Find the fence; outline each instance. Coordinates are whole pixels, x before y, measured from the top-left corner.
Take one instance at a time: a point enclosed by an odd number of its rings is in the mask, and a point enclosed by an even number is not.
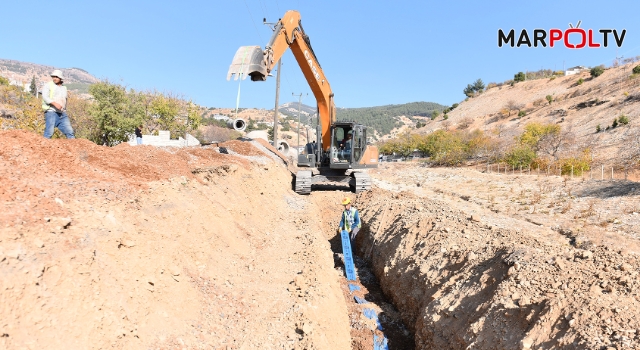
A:
[[[632,172],[628,169],[602,164],[592,165],[588,170],[583,168],[577,170],[573,166],[565,168],[555,165],[550,165],[545,168],[535,167],[516,167],[501,163],[486,163],[484,164],[475,164],[475,169],[481,172],[509,175],[525,175],[548,176],[565,176],[570,178],[609,181],[621,180],[640,181],[640,178],[637,173]],[[563,169],[567,172],[563,174]]]

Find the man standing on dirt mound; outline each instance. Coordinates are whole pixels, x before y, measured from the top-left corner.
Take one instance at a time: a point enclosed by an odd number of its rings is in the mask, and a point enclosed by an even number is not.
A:
[[[351,201],[349,197],[344,197],[341,203],[344,207],[344,208],[339,226],[338,232],[345,230],[349,232],[352,246],[355,242],[355,238],[361,227],[361,222],[358,210],[351,205]]]
[[[45,113],[45,124],[44,137],[50,139],[52,136],[56,127],[69,139],[75,138],[73,129],[71,125],[70,121],[66,112],[67,94],[67,88],[63,84],[63,73],[59,70],[54,70],[50,75],[53,81],[43,84],[42,91],[43,102],[42,107]]]

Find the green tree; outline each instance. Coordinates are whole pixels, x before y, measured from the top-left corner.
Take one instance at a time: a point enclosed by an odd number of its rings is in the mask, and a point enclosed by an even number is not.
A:
[[[481,93],[485,89],[485,85],[481,79],[477,79],[473,84],[473,90],[476,92]]]
[[[37,89],[35,77],[34,75],[30,84],[30,92],[33,96],[37,96]]]
[[[436,110],[434,110],[431,114],[431,119],[434,120],[440,115],[440,112]]]
[[[640,74],[640,65],[636,66],[635,66],[632,71],[634,75],[635,74]]]
[[[131,110],[131,105],[125,89],[123,86],[106,81],[94,84],[89,87],[89,92],[94,97],[94,102],[90,109],[90,113],[97,125],[98,143],[103,145],[112,146],[122,142],[126,142],[137,125],[141,124],[144,119],[144,115],[138,110]]]
[[[538,150],[540,141],[544,137],[548,135],[558,135],[561,130],[560,126],[556,124],[543,124],[535,122],[526,124],[524,132],[521,135],[518,140],[519,144],[527,146],[530,150],[536,151]]]
[[[514,147],[509,151],[505,155],[505,162],[510,165],[517,168],[521,166],[525,167],[530,165],[536,158],[536,152],[527,145],[520,144]]]
[[[590,70],[590,73],[593,78],[597,77],[604,73],[604,68],[601,64],[600,66],[595,67]]]
[[[518,72],[518,73],[514,75],[514,79],[512,79],[516,82],[520,82],[525,81],[526,77],[526,75],[522,72]]]

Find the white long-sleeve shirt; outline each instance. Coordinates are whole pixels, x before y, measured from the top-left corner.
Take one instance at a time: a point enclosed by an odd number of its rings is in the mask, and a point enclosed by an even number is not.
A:
[[[65,86],[60,85],[51,84],[48,82],[43,85],[42,90],[42,96],[45,103],[49,105],[53,102],[60,104],[62,108],[62,112],[66,110],[67,96],[67,90]],[[52,85],[53,85],[53,95],[50,94],[50,89]],[[57,111],[52,105],[49,110]]]

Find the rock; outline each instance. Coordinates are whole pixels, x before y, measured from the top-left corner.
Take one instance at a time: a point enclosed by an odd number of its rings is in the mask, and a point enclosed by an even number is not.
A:
[[[46,222],[50,222],[51,220],[51,218],[49,217],[44,217],[44,221]]]
[[[12,251],[8,251],[5,253],[8,258],[19,259],[20,257],[20,251],[18,250],[10,250]]]
[[[532,340],[524,338],[521,342],[521,349],[531,349],[531,348],[533,344]]]
[[[480,217],[477,215],[471,215],[470,220],[475,222],[479,222],[480,221]]]
[[[518,272],[521,268],[521,264],[519,262],[515,262],[513,266]]]
[[[632,270],[633,269],[631,265],[627,263],[623,263],[620,267],[620,271],[621,270],[625,272],[628,272]]]
[[[575,323],[575,319],[571,319],[569,322],[569,326],[572,327]]]
[[[59,218],[58,220],[61,226],[66,229],[67,228],[71,225],[72,219],[68,217],[61,217],[63,218]]]
[[[122,245],[128,248],[134,247],[136,245],[135,241],[131,240],[124,240],[122,243]]]
[[[177,282],[181,281],[180,280],[180,277],[176,276],[173,276],[172,274],[172,278]]]
[[[56,197],[54,200],[55,200],[55,202],[62,206],[64,206],[64,202],[59,198]]]
[[[181,272],[181,271],[177,266],[173,265],[169,268],[169,272],[170,272],[172,276],[179,276]]]
[[[565,267],[565,266],[564,262],[560,259],[556,259],[556,260],[554,264],[559,270],[563,270]]]
[[[310,334],[313,330],[313,326],[309,323],[305,323],[302,328],[302,331],[306,334]]]
[[[44,242],[41,240],[37,238],[34,241],[34,243],[37,248],[41,248],[44,247]]]
[[[471,261],[476,259],[477,257],[475,253],[474,252],[470,252],[467,257],[468,260]]]

